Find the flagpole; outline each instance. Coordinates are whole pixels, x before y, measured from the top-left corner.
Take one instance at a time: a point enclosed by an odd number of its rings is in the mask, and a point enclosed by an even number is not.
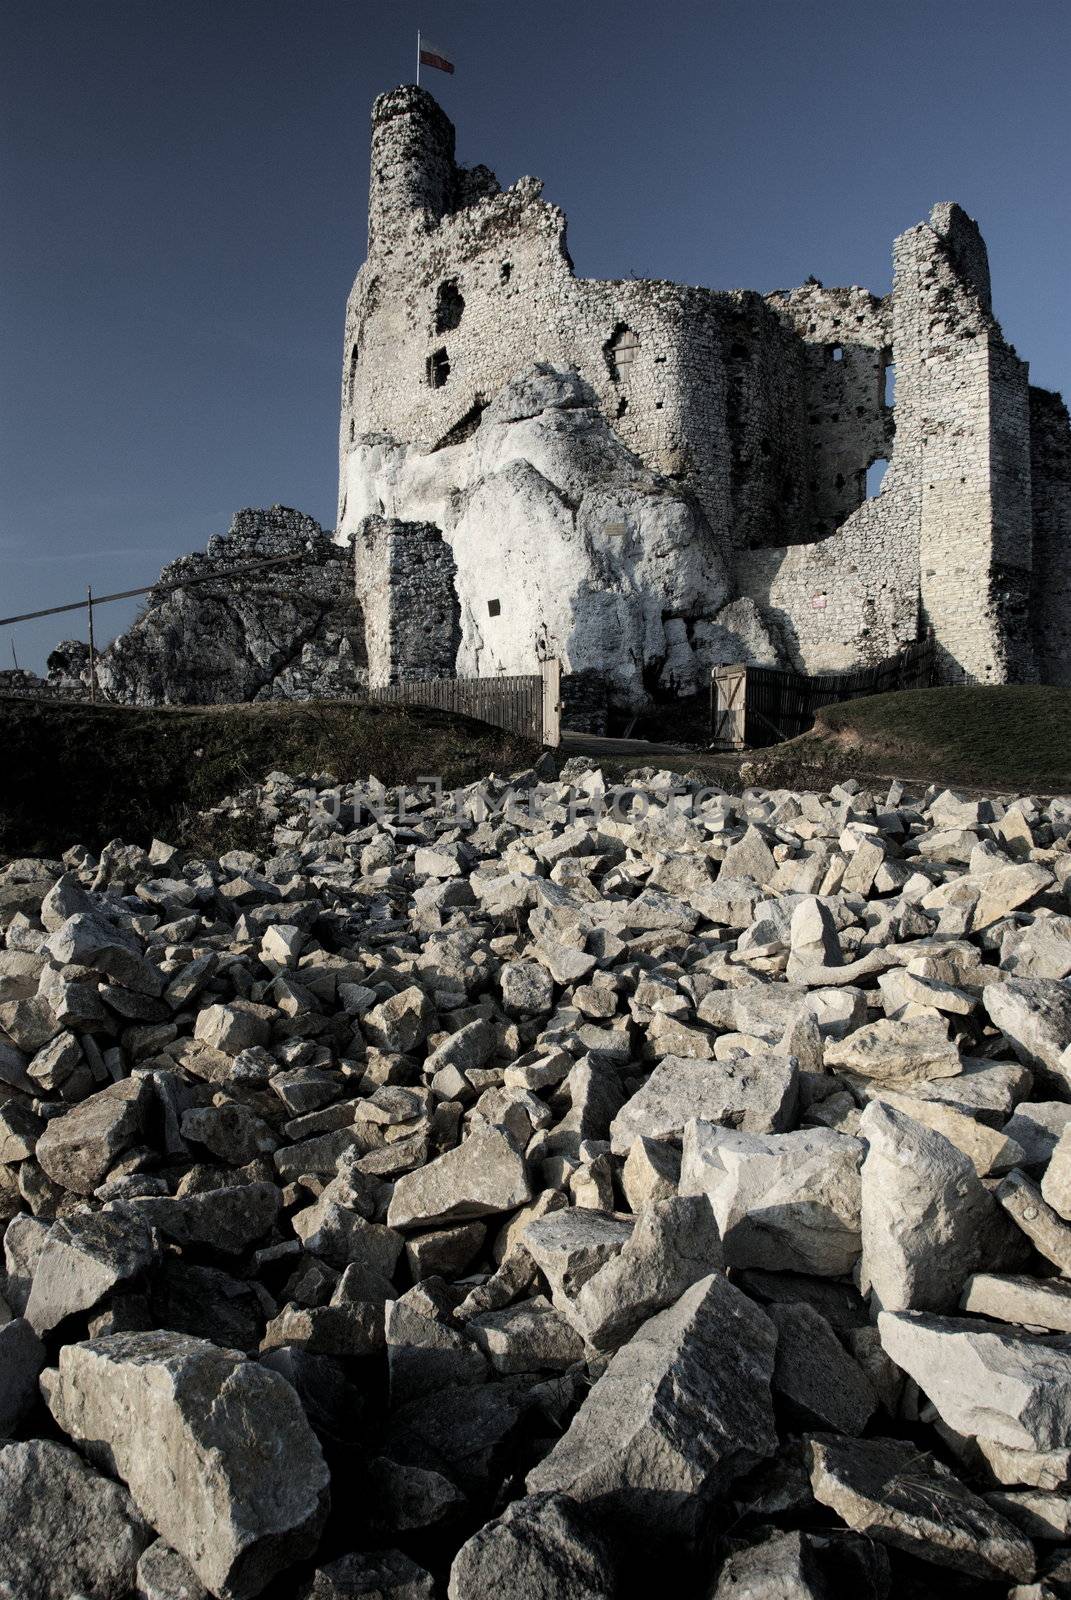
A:
[[[418,29],[417,61],[416,66],[416,83],[419,88],[420,85],[420,68],[421,38],[420,30]]]

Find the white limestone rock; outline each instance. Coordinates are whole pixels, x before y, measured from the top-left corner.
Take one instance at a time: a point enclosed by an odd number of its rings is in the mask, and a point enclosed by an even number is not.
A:
[[[727,1265],[737,1269],[750,1267],[836,1277],[851,1272],[860,1254],[860,1165],[865,1149],[859,1140],[820,1127],[773,1135],[751,1134],[693,1119],[685,1126],[680,1186],[681,1195],[705,1194],[710,1201],[722,1238]]]
[[[724,1265],[721,1241],[710,1205],[704,1195],[690,1198],[674,1197],[655,1202],[639,1214],[634,1229],[619,1252],[584,1283],[568,1311],[571,1318],[590,1344],[601,1350],[614,1349],[626,1341],[646,1319],[675,1302],[691,1285]]]
[[[972,1161],[940,1134],[921,1125],[894,1107],[875,1101],[867,1107],[859,1127],[869,1146],[862,1168],[861,1207],[862,1260],[861,1281],[878,1306],[890,1311],[911,1309],[933,1311],[951,1310],[957,1303],[963,1285],[973,1271],[1003,1265],[1011,1245],[1006,1217],[976,1174]]]
[[[157,1255],[150,1228],[139,1215],[116,1212],[81,1212],[56,1220],[49,1232],[37,1262],[25,1317],[38,1334],[49,1333],[69,1316],[92,1309],[117,1286],[141,1275]]]
[[[1067,1451],[1071,1446],[1071,1353],[1054,1343],[980,1321],[915,1312],[881,1312],[877,1321],[884,1350],[919,1385],[948,1426],[960,1434],[980,1437],[1012,1449],[1037,1452]]]
[[[609,1128],[613,1153],[624,1156],[638,1135],[658,1139],[680,1139],[687,1123],[694,1118],[725,1124],[756,1133],[779,1132],[791,1126],[798,1104],[798,1067],[794,1058],[768,1053],[760,1053],[736,1060],[717,1062],[700,1061],[668,1055],[659,1062],[645,1085],[618,1112]]]
[[[251,1600],[282,1567],[313,1553],[327,1512],[329,1473],[294,1389],[276,1373],[207,1342],[167,1332],[116,1335],[60,1349],[58,1370],[44,1374],[46,1400],[59,1425],[97,1461],[125,1482],[137,1507],[174,1549],[184,1557],[207,1588],[223,1600]]]
[[[777,1446],[770,1392],[776,1335],[767,1316],[718,1272],[692,1286],[675,1305],[653,1317],[615,1355],[559,1442],[527,1476],[528,1493],[556,1490],[597,1508],[610,1527],[626,1527],[632,1536],[689,1537],[703,1524],[710,1502],[737,1478],[773,1453]]]
[[[59,1443],[38,1440],[0,1445],[0,1593],[11,1600],[68,1600],[83,1595],[99,1600],[127,1600],[133,1585],[139,1557],[154,1535],[125,1488],[94,1471],[74,1451]]]
[[[1008,1040],[1018,1058],[1035,1071],[1047,1074],[1062,1086],[1071,1087],[1067,1062],[1061,1058],[1071,1042],[1071,985],[1053,980],[1008,978],[1004,982],[988,984],[983,991],[983,1003],[990,1018]]]
[[[488,1125],[469,1134],[460,1144],[419,1169],[405,1173],[397,1180],[388,1211],[388,1225],[393,1228],[431,1227],[515,1210],[532,1199],[533,1191],[525,1161],[500,1129]]]
[[[1034,1576],[1035,1564],[1031,1544],[1011,1522],[958,1480],[939,1460],[910,1443],[886,1439],[842,1439],[817,1434],[810,1439],[811,1481],[816,1500],[834,1510],[852,1529],[933,1564],[954,1569],[982,1579],[1024,1583]]]
[[[507,384],[484,411],[479,427],[466,442],[429,451],[376,437],[352,442],[346,460],[344,533],[356,530],[369,512],[431,522],[441,529],[454,558],[462,637],[456,663],[458,675],[531,672],[540,647],[559,657],[568,673],[604,672],[621,704],[645,704],[644,665],[664,662],[672,651],[666,618],[694,620],[713,616],[730,597],[727,571],[701,514],[691,500],[639,463],[599,413],[593,392],[575,374],[538,363]],[[689,679],[695,673],[689,641],[677,641],[681,670]],[[539,394],[540,407],[517,396]],[[501,602],[497,615],[488,609],[491,598]]]

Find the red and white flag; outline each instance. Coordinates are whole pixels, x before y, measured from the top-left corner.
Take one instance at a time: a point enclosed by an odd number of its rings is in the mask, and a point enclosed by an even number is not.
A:
[[[444,51],[418,36],[418,58],[420,64],[432,67],[451,75],[456,71],[454,64]]]

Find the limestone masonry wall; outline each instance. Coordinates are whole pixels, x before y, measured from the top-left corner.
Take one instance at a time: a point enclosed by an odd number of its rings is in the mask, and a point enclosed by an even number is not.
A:
[[[932,627],[946,680],[994,682],[1067,674],[1071,504],[1067,413],[1057,399],[1031,400],[1026,370],[993,318],[987,254],[978,227],[957,205],[943,204],[894,243],[894,291],[881,299],[858,286],[828,289],[815,281],[767,296],[645,281],[578,280],[567,249],[565,216],[528,177],[503,190],[490,169],[457,166],[452,125],[429,93],[408,85],[378,99],[373,111],[368,253],[347,305],[342,384],[338,537],[354,539],[373,675],[425,672],[431,650],[441,670],[454,638],[441,585],[449,582],[461,621],[454,663],[475,671],[531,671],[547,647],[575,657],[573,670],[602,673],[617,705],[638,707],[653,693],[694,693],[715,654],[732,642],[814,672],[882,659]],[[641,518],[634,509],[639,491],[692,508],[663,550],[668,517]],[[435,548],[431,599],[398,553]],[[627,481],[629,497],[593,524],[593,488]],[[441,541],[385,532],[383,517],[435,525]],[[488,573],[519,573],[517,593],[487,597]],[[503,393],[537,400],[511,417],[491,405]],[[615,443],[600,443],[575,406],[600,416]],[[406,608],[427,604],[419,625]]]

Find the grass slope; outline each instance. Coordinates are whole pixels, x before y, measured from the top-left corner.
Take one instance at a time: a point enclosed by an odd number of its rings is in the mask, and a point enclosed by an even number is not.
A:
[[[849,777],[894,776],[1005,791],[1056,793],[1071,792],[1071,690],[1042,686],[962,686],[903,691],[860,699],[822,709],[812,732],[748,758],[744,780],[775,786],[826,783]]]
[[[343,782],[375,775],[389,786],[433,774],[452,787],[527,766],[539,755],[538,747],[514,735],[473,720],[425,708],[363,705],[342,701],[262,703],[248,706],[143,709],[81,705],[0,697],[0,856],[55,854],[78,842],[96,851],[113,837],[146,845],[154,835],[170,842],[227,848],[247,841],[238,837],[204,839],[196,812],[279,768],[293,774],[330,773]]]

